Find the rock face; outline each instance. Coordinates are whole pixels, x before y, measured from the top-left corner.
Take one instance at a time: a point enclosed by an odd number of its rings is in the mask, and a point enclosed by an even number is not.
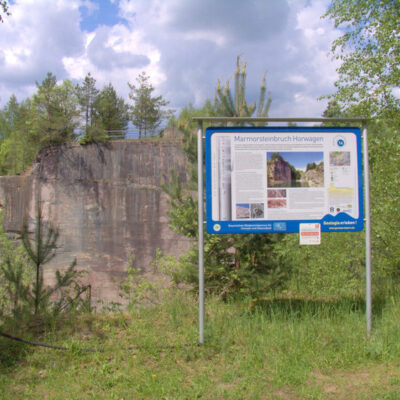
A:
[[[92,284],[92,298],[106,302],[118,300],[117,285],[125,273],[130,256],[135,266],[149,272],[157,249],[164,253],[177,255],[189,247],[188,240],[177,235],[169,229],[166,213],[168,209],[167,198],[159,186],[168,182],[169,170],[174,169],[179,174],[182,182],[186,182],[185,156],[176,141],[115,141],[108,143],[83,146],[72,144],[48,148],[41,151],[31,170],[22,176],[0,177],[0,203],[5,210],[3,223],[5,231],[20,230],[25,216],[32,224],[38,204],[42,207],[44,218],[51,221],[60,231],[56,257],[45,268],[45,282],[54,280],[54,270],[68,267],[73,258],[77,258],[78,268],[88,271],[84,280]]]
[[[267,169],[268,185],[270,187],[281,187],[279,186],[285,187],[290,186],[291,181],[293,180],[292,171],[289,163],[279,156],[277,158],[268,162],[268,171]]]
[[[324,172],[323,165],[316,169],[312,169],[305,172],[305,178],[308,183],[309,187],[323,187],[324,185]]]

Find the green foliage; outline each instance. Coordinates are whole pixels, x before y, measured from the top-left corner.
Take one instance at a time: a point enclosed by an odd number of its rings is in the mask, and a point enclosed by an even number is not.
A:
[[[143,71],[136,79],[137,84],[136,85],[128,83],[130,90],[129,98],[133,100],[134,104],[131,109],[131,118],[132,122],[139,130],[139,138],[154,135],[156,130],[160,125],[163,120],[169,116],[170,112],[163,110],[163,109],[168,103],[168,101],[164,100],[162,96],[153,96],[154,88],[149,81],[150,77]]]
[[[333,42],[332,51],[342,62],[338,70],[339,74],[339,79],[336,84],[338,90],[332,97],[339,103],[342,109],[352,108],[353,115],[368,115],[384,117],[399,122],[398,110],[400,105],[400,101],[393,91],[400,86],[400,43],[399,39],[400,31],[399,19],[400,15],[400,1],[386,0],[334,0],[325,16],[334,20],[335,26],[341,28],[344,33],[340,38]]]
[[[94,103],[99,92],[96,88],[96,81],[89,72],[86,76],[82,84],[76,86],[76,93],[82,119],[82,129],[85,142],[94,141],[98,136],[102,137],[106,134],[102,130],[95,125],[95,110]]]
[[[234,76],[234,83],[235,91],[232,95],[228,79],[223,89],[221,86],[220,81],[218,81],[214,99],[214,111],[217,116],[226,117],[253,117],[256,111],[256,117],[267,117],[272,100],[269,94],[266,100],[266,74],[264,74],[261,85],[258,105],[255,103],[248,105],[245,97],[246,83],[246,62],[240,62],[240,55],[237,58]]]
[[[36,278],[32,286],[32,290],[34,305],[34,314],[38,314],[39,308],[43,303],[45,295],[43,277],[43,265],[45,264],[55,257],[56,243],[58,239],[58,231],[51,227],[45,227],[40,208],[40,206],[37,211],[36,221],[33,241],[30,240],[29,230],[26,220],[21,233],[21,240],[28,257],[32,262],[35,268],[35,276]]]
[[[291,267],[292,272],[287,287],[292,292],[314,296],[358,296],[363,292],[365,271],[364,256],[364,246],[363,233],[348,232],[350,233],[323,233],[320,246],[300,246],[298,234],[285,235],[282,241],[276,246],[275,250]]]
[[[315,162],[309,163],[307,164],[306,168],[306,172],[310,170],[323,171],[324,169],[324,164],[322,160],[320,163],[316,164]]]
[[[146,306],[160,304],[169,293],[171,288],[170,282],[170,278],[173,274],[174,264],[170,261],[175,259],[170,256],[161,257],[161,253],[157,248],[156,257],[152,265],[152,271],[146,273],[142,268],[134,266],[134,255],[130,256],[128,264],[126,277],[120,282],[119,287],[120,290],[119,295],[129,310]]]
[[[376,118],[368,124],[369,138],[371,220],[373,282],[375,291],[384,291],[398,284],[400,275],[399,220],[397,210],[400,199],[399,194],[400,153],[399,130],[400,101],[395,91],[400,85],[400,59],[399,34],[400,2],[388,0],[376,1],[372,0],[334,0],[325,16],[334,20],[335,26],[342,29],[343,35],[332,44],[332,51],[342,62],[338,70],[339,78],[336,84],[337,92],[327,97],[331,99],[323,116],[328,117],[346,117],[358,115]],[[338,291],[362,290],[364,262],[363,235],[350,233],[342,234],[337,233],[322,238],[327,243],[307,254],[307,250],[297,248],[297,244],[286,238],[287,251],[294,265],[299,261],[307,261],[307,266],[298,278],[304,277],[303,284],[315,291],[328,287],[333,291],[336,286]],[[320,249],[325,249],[321,255]]]
[[[128,107],[122,98],[117,96],[116,92],[111,84],[107,85],[100,92],[96,87],[96,81],[89,72],[82,84],[76,86],[76,92],[80,107],[82,122],[81,127],[82,137],[78,140],[81,145],[92,143],[101,142],[111,139],[117,139],[124,138],[128,120]]]
[[[9,100],[5,107],[0,112],[0,140],[3,140],[7,138],[15,125],[16,125],[19,115],[20,111],[20,107],[17,100],[16,96],[12,95]]]
[[[310,170],[317,169],[317,164],[314,162],[310,163],[308,163],[306,167],[306,171]]]
[[[123,139],[125,136],[125,130],[126,130],[129,118],[128,113],[128,106],[121,97],[118,97],[114,88],[110,83],[102,89],[96,97],[93,104],[95,113],[95,124],[99,126],[106,131],[109,138],[112,139]]]
[[[248,296],[255,298],[265,296],[282,287],[289,274],[289,270],[283,261],[282,257],[274,250],[281,237],[270,235],[266,236],[253,234],[247,235],[210,235],[205,233],[204,239],[205,243],[204,253],[205,277],[205,285],[207,293],[214,294],[223,299],[240,296]],[[177,259],[177,267],[173,275],[174,281],[178,284],[190,284],[197,292],[198,284],[198,251],[197,246],[193,246],[188,253]]]
[[[181,141],[183,150],[184,150],[189,162],[187,168],[187,173],[188,177],[187,182],[187,189],[192,190],[197,190],[197,133],[196,128],[198,128],[193,121],[193,117],[210,117],[217,116],[214,105],[210,100],[207,100],[202,108],[196,108],[191,104],[183,108],[177,119],[173,118],[169,120],[169,125],[178,129],[182,134]],[[180,182],[175,182],[178,177],[174,177],[172,170],[170,180],[173,185],[180,184]],[[182,195],[192,197],[191,193],[182,192]],[[197,200],[188,198],[188,202],[196,202]],[[181,205],[183,206],[183,201]]]
[[[291,171],[291,179],[295,181],[295,180],[299,180],[301,177],[301,172],[296,170],[296,169],[293,165],[289,164]]]
[[[70,307],[76,301],[80,301],[80,296],[86,289],[81,287],[78,281],[81,273],[75,270],[76,264],[76,260],[74,260],[65,272],[56,271],[56,284],[52,287],[45,287],[43,279],[43,268],[45,264],[52,260],[55,256],[56,245],[60,233],[50,224],[44,222],[40,207],[38,207],[34,229],[33,238],[31,239],[27,222],[25,222],[21,234],[22,243],[28,257],[34,266],[35,272],[35,279],[31,287],[31,297],[33,304],[33,311],[34,315],[46,313],[50,308],[55,315]],[[53,295],[58,295],[58,301],[51,301]],[[73,297],[69,296],[72,288],[74,292]]]
[[[399,282],[400,274],[400,218],[397,210],[400,203],[400,141],[399,130],[393,130],[387,127],[383,121],[377,121],[375,126],[371,126],[371,137],[369,143],[369,152],[370,168],[372,237],[373,243],[373,251],[372,249],[374,268],[381,272],[382,279],[389,278],[394,282]]]
[[[30,139],[27,133],[27,123],[29,119],[31,105],[29,99],[19,104],[15,96],[11,96],[9,101],[0,114],[2,117],[3,122],[0,126],[0,175],[15,174],[25,170],[31,163],[38,147],[37,143],[33,143]]]
[[[79,145],[86,145],[94,143],[99,143],[107,141],[109,138],[106,132],[102,130],[94,128],[89,128],[88,133],[78,140]]]
[[[198,228],[197,215],[198,202],[191,192],[184,189],[181,182],[181,177],[174,172],[172,169],[170,172],[168,185],[162,185],[162,189],[169,195],[169,202],[170,208],[167,214],[170,219],[170,227],[176,232],[185,236],[193,238],[197,237]],[[193,182],[194,187],[195,182]]]
[[[275,152],[274,151],[271,155],[270,159],[271,161],[275,161],[279,159],[279,160],[283,160],[283,159],[280,155],[279,153]]]
[[[211,100],[207,99],[203,106],[199,108],[195,108],[191,103],[187,106],[182,109],[177,120],[173,116],[169,121],[169,125],[176,127],[185,131],[190,130],[197,127],[193,123],[193,117],[208,117],[217,116],[216,110],[214,105]]]
[[[122,98],[118,97],[111,84],[107,85],[100,91],[95,88],[95,79],[88,73],[81,85],[73,85],[68,79],[59,84],[53,74],[49,73],[41,84],[36,83],[37,91],[31,98],[19,103],[13,94],[7,103],[0,111],[0,175],[15,174],[20,173],[30,166],[37,152],[48,145],[55,145],[75,140],[80,135],[79,143],[84,144],[102,142],[106,140],[124,138],[126,128],[128,120],[128,107]]]
[[[28,259],[24,251],[22,246],[17,246],[17,243],[10,238],[2,229],[2,213],[0,213],[0,301],[0,320],[4,320],[8,315],[19,316],[22,312],[24,306],[23,299],[27,297],[27,289],[33,277],[33,272],[30,268]]]
[[[12,14],[9,11],[9,6],[8,1],[4,0],[0,0],[0,11],[5,14],[4,15],[9,16]],[[4,22],[3,17],[0,13],[0,22]]]
[[[27,127],[31,141],[37,145],[36,151],[48,145],[61,144],[72,140],[76,138],[75,130],[77,126],[77,118],[79,114],[75,97],[75,88],[69,80],[65,80],[61,85],[57,85],[56,77],[49,72],[41,84],[37,84],[37,93],[33,95],[31,103],[29,118],[27,122]]]

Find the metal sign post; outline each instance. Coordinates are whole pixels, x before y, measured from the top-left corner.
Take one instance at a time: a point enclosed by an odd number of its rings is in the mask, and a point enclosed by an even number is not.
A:
[[[204,172],[203,155],[203,122],[207,122],[217,124],[232,125],[236,127],[243,126],[246,122],[255,125],[258,123],[266,124],[269,122],[302,122],[306,123],[319,122],[342,123],[352,123],[362,124],[363,155],[364,167],[363,173],[364,177],[365,211],[364,215],[365,219],[366,275],[366,309],[367,335],[370,335],[372,324],[372,308],[371,255],[370,217],[369,186],[369,176],[367,132],[367,118],[246,118],[204,117],[196,117],[192,119],[198,122],[198,208],[198,236],[199,299],[199,344],[204,344],[204,222],[204,185],[203,176]]]
[[[368,134],[366,122],[363,121],[362,131],[363,141],[364,167],[364,176],[365,198],[365,227],[366,267],[366,316],[367,334],[370,335],[372,327],[372,288],[371,245],[370,213],[370,198],[369,175],[368,141]]]
[[[200,120],[198,130],[198,205],[198,253],[199,297],[199,344],[204,344],[204,196],[203,173],[203,135],[202,124]]]

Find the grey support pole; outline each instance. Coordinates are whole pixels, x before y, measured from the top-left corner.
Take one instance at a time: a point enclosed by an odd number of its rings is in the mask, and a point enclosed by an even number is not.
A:
[[[370,214],[370,198],[369,175],[368,145],[368,133],[366,123],[364,122],[362,127],[363,141],[364,168],[365,206],[365,230],[366,262],[366,317],[367,335],[370,336],[372,325],[372,280],[371,273],[372,275],[371,260],[371,237]]]
[[[198,179],[198,264],[199,286],[199,344],[204,344],[204,231],[204,201],[203,170],[203,135],[202,122],[199,120],[198,129]]]

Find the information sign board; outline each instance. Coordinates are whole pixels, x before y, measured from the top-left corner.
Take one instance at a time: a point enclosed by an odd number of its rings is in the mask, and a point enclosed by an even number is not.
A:
[[[305,127],[216,127],[206,129],[206,195],[207,229],[209,233],[272,233],[299,232],[299,223],[320,223],[322,232],[358,231],[363,229],[361,136],[359,128]]]

